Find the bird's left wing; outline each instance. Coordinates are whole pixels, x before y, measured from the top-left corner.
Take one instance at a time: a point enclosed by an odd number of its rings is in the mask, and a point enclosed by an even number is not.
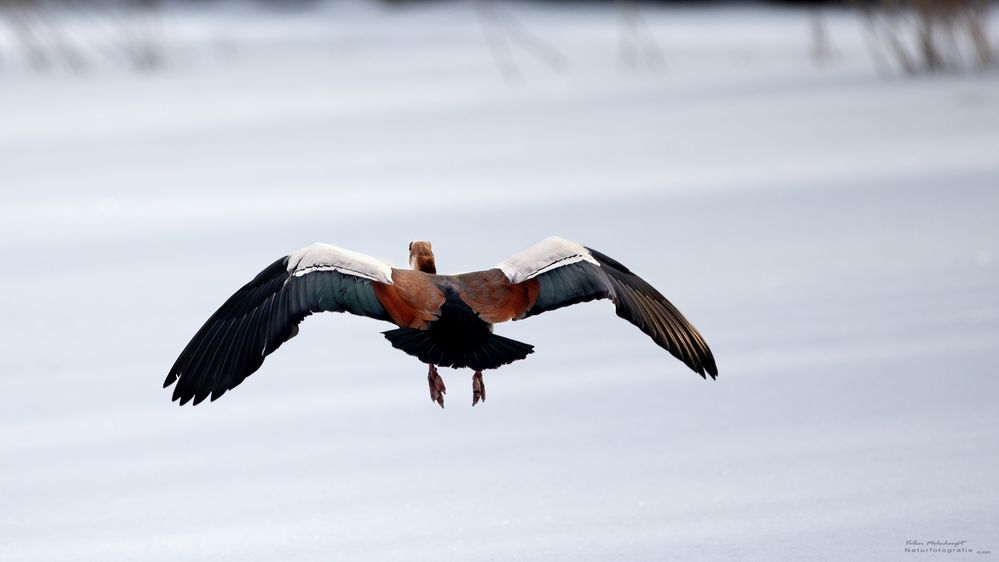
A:
[[[614,303],[617,315],[636,326],[656,343],[703,377],[709,375],[713,378],[717,376],[717,369],[712,352],[697,329],[660,293],[648,283],[619,262],[597,251],[558,237],[551,237],[511,257],[496,267],[503,272],[513,289],[523,287],[523,291],[508,291],[513,295],[526,294],[525,304],[513,318],[520,319],[575,304],[598,299],[609,299]]]
[[[393,285],[391,267],[374,258],[334,246],[316,243],[277,260],[234,294],[211,316],[182,352],[167,375],[164,388],[176,382],[172,398],[183,404],[191,400],[198,404],[209,396],[214,400],[239,384],[262,365],[265,357],[298,333],[298,323],[311,314],[324,311],[349,313],[387,321],[392,319],[376,295],[376,287]]]

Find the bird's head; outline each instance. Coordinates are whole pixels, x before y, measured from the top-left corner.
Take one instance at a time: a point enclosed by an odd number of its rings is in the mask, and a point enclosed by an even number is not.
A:
[[[409,260],[410,267],[416,270],[428,273],[436,274],[436,268],[434,256],[430,242],[425,240],[416,240],[409,243],[409,249],[410,253]]]

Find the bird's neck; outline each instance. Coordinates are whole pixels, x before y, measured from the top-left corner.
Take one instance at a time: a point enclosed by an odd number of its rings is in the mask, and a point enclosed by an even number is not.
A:
[[[436,268],[434,256],[431,254],[418,254],[412,258],[411,262],[412,268],[422,272],[433,274],[436,274]]]

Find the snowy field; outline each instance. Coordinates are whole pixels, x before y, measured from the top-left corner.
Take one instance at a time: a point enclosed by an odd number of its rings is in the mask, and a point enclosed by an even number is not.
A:
[[[393,10],[337,2],[287,14],[225,4],[194,13],[190,4],[166,9],[161,28],[167,66],[150,74],[100,62],[78,73],[62,68],[35,74],[18,55],[8,27],[0,27],[0,346],[0,561],[132,560],[989,560],[999,551],[999,76],[954,74],[910,79],[879,73],[865,49],[858,20],[845,12],[828,15],[833,58],[821,67],[809,60],[809,14],[750,7],[643,11],[665,61],[661,68],[633,70],[621,66],[619,16],[606,7],[503,6],[565,57],[564,69],[553,71],[514,44],[518,75],[504,75],[472,7],[447,3]],[[664,291],[706,336],[718,360],[720,379],[704,382],[614,314],[610,303],[593,303],[498,327],[498,333],[538,346],[529,359],[486,374],[488,403],[471,408],[470,372],[441,370],[449,389],[444,411],[429,401],[425,367],[392,348],[377,332],[390,326],[343,315],[314,317],[247,382],[215,403],[179,408],[159,386],[178,353],[215,307],[275,258],[320,240],[404,264],[409,240],[430,238],[445,273],[485,268],[553,233],[579,241],[619,259]],[[960,541],[993,554],[905,554],[906,540]],[[87,22],[68,22],[85,37]]]

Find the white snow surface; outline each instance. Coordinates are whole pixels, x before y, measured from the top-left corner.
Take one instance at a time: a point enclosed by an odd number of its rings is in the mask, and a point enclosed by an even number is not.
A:
[[[821,66],[809,59],[809,13],[761,8],[641,9],[665,59],[660,69],[622,67],[618,13],[598,5],[499,5],[565,56],[565,70],[553,72],[513,43],[520,77],[504,78],[471,5],[446,3],[396,8],[341,2],[277,12],[240,4],[168,4],[162,19],[167,67],[149,74],[98,61],[78,74],[60,67],[35,74],[19,55],[8,27],[0,30],[0,347],[0,561],[156,560],[988,560],[987,555],[905,553],[906,540],[968,541],[965,546],[999,553],[999,80],[994,73],[906,77],[880,72],[867,54],[858,19],[844,11],[827,14],[833,58]],[[448,390],[443,412],[429,400],[425,366],[392,348],[378,332],[392,326],[345,315],[316,315],[240,387],[213,403],[179,408],[160,385],[177,354],[222,301],[275,259],[315,239],[404,264],[410,239],[431,239],[443,273],[482,269],[551,234],[570,238],[614,257],[662,290],[705,335],[721,369],[718,381],[702,381],[600,301],[497,327],[497,333],[538,346],[528,359],[485,374],[489,401],[472,409],[470,371],[442,370]],[[88,19],[70,28],[86,36]]]

